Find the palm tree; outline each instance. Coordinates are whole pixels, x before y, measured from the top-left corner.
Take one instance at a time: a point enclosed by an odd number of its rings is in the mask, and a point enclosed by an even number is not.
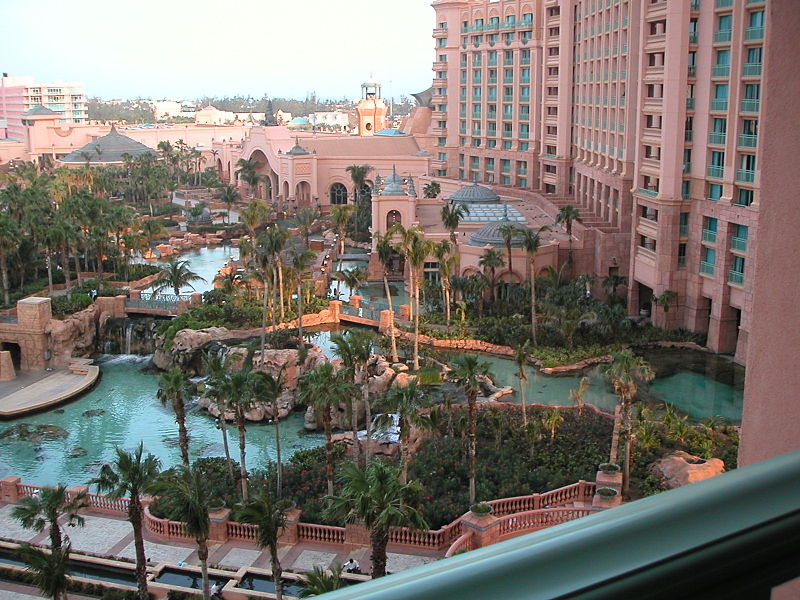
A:
[[[507,262],[510,275],[513,275],[512,254],[511,252],[513,241],[523,233],[521,229],[510,222],[501,225],[498,229],[498,232],[502,238],[507,252]]]
[[[555,221],[556,224],[564,223],[565,230],[569,238],[569,255],[568,262],[572,265],[572,227],[574,222],[581,222],[580,214],[578,209],[572,205],[568,204],[560,208]]]
[[[360,267],[355,267],[342,271],[338,271],[334,273],[334,277],[336,280],[345,284],[349,291],[349,294],[352,298],[355,290],[363,284],[367,276],[366,270]]]
[[[559,424],[565,420],[558,409],[554,408],[546,413],[543,419],[544,426],[549,430],[551,441],[554,440]]]
[[[84,518],[77,513],[82,509],[89,507],[86,492],[81,492],[71,498],[63,484],[59,484],[54,488],[42,488],[38,495],[21,497],[19,504],[13,508],[11,515],[25,528],[40,532],[47,529],[50,540],[51,549],[57,551],[62,549],[64,535],[59,524],[62,517],[66,517],[66,525],[73,526],[84,526]]]
[[[589,378],[585,376],[580,379],[578,390],[569,390],[569,398],[577,405],[579,415],[583,415],[584,397],[589,385]]]
[[[128,497],[128,519],[132,525],[136,559],[136,576],[139,600],[149,600],[146,575],[146,557],[142,532],[143,507],[141,501],[142,496],[151,492],[160,472],[160,460],[152,454],[144,455],[142,442],[133,453],[118,447],[116,449],[116,458],[113,464],[104,464],[98,477],[88,482],[97,486],[99,493],[107,493],[108,498],[119,498]]]
[[[341,576],[342,574],[343,566],[339,564],[335,564],[327,571],[317,565],[314,566],[313,570],[301,575],[300,582],[301,589],[298,598],[307,598],[327,593],[341,588],[344,584]]]
[[[244,209],[240,211],[240,220],[244,223],[250,234],[251,239],[255,241],[255,233],[258,228],[268,221],[270,214],[270,208],[263,202],[259,200],[254,200],[247,205]]]
[[[227,211],[226,213],[227,221],[230,225],[230,214],[231,206],[242,199],[235,185],[226,185],[221,188],[220,196],[220,200],[227,205]]]
[[[493,302],[496,301],[496,270],[505,266],[505,261],[502,254],[499,250],[492,248],[487,248],[479,259],[478,265],[483,268],[490,287],[490,296]]]
[[[389,310],[392,316],[392,320],[390,324],[389,332],[391,344],[391,355],[393,363],[397,363],[399,359],[397,351],[397,347],[394,322],[394,316],[393,303],[388,282],[388,267],[394,254],[394,250],[388,236],[376,232],[374,235],[377,256],[383,267],[383,278],[385,293]]]
[[[209,353],[207,356],[207,366],[208,378],[206,382],[207,390],[207,395],[216,402],[220,414],[218,420],[219,428],[221,432],[226,461],[228,468],[229,481],[232,485],[235,480],[228,442],[226,414],[229,409],[226,392],[227,371],[226,366],[218,355]]]
[[[629,349],[612,353],[612,363],[601,366],[601,372],[611,381],[615,394],[620,398],[621,410],[618,414],[623,423],[615,422],[615,430],[619,430],[621,423],[624,427],[625,445],[625,457],[623,463],[623,495],[628,492],[631,465],[632,423],[632,402],[640,383],[652,380],[655,374],[649,364],[641,357],[634,355]],[[614,462],[618,453],[618,448],[612,446],[610,462]]]
[[[278,502],[277,503],[267,491],[263,490],[259,495],[243,507],[239,515],[243,522],[257,525],[256,542],[260,549],[269,549],[273,583],[277,600],[283,600],[283,590],[282,569],[278,554],[278,542],[282,532],[286,525],[286,515],[284,507]]]
[[[395,386],[389,389],[382,403],[385,411],[398,414],[399,420],[401,451],[401,464],[400,483],[404,485],[407,481],[410,458],[409,440],[412,426],[420,428],[430,428],[430,419],[420,414],[421,410],[430,406],[416,380],[411,380],[406,386]]]
[[[367,230],[370,224],[370,219],[367,219],[371,213],[369,204],[365,203],[362,197],[362,189],[364,186],[368,175],[374,168],[369,165],[366,164],[362,165],[352,165],[347,167],[346,170],[350,175],[354,188],[354,203],[357,208],[356,215],[358,218],[355,224],[356,230],[362,232]]]
[[[164,407],[169,403],[174,413],[179,430],[179,444],[183,466],[188,467],[190,463],[189,456],[189,440],[185,422],[185,402],[189,395],[188,386],[188,379],[178,366],[161,374],[157,396]]]
[[[535,280],[536,276],[535,267],[535,257],[541,245],[541,239],[540,234],[544,231],[549,230],[549,226],[543,226],[536,232],[526,228],[522,233],[522,246],[528,256],[527,278],[530,285],[531,309],[531,322],[532,342],[535,347],[537,344],[536,329],[537,325],[536,304],[536,287]]]
[[[292,257],[292,266],[295,272],[297,279],[297,294],[298,316],[297,320],[298,328],[298,333],[300,340],[303,340],[303,325],[302,323],[304,314],[303,301],[303,294],[304,280],[311,265],[316,256],[315,252],[309,249],[305,249],[299,252],[295,251]]]
[[[294,219],[303,238],[305,247],[309,248],[309,237],[312,226],[319,216],[316,210],[306,207],[304,207],[295,214]]]
[[[408,253],[409,269],[414,271],[414,284],[413,289],[415,310],[414,311],[414,328],[413,365],[414,370],[419,370],[419,328],[420,296],[421,282],[423,274],[423,269],[426,258],[433,253],[435,244],[430,240],[424,240],[418,235],[412,238]]]
[[[458,244],[457,237],[455,233],[458,228],[461,221],[464,217],[469,215],[469,208],[463,204],[445,204],[441,210],[441,220],[444,226],[450,233],[450,242],[455,246]]]
[[[469,438],[469,500],[471,505],[476,502],[476,454],[477,444],[476,435],[477,423],[476,406],[481,377],[490,375],[488,362],[481,361],[477,355],[463,354],[455,358],[449,365],[452,369],[447,373],[447,378],[463,388],[468,402]]]
[[[250,371],[245,368],[229,375],[224,386],[229,405],[233,412],[239,439],[242,502],[248,502],[248,479],[246,467],[246,413],[252,408],[253,402],[252,389],[250,385]]]
[[[6,215],[0,213],[0,275],[2,276],[3,294],[3,302],[5,306],[10,304],[7,256],[18,248],[21,238],[17,223]]]
[[[386,236],[393,236],[397,235],[401,238],[394,244],[393,249],[402,255],[408,268],[408,287],[410,299],[409,303],[410,305],[412,318],[415,311],[413,299],[414,295],[415,271],[410,265],[410,252],[415,239],[419,239],[423,231],[420,226],[415,226],[408,228],[403,227],[401,223],[396,223],[387,232]]]
[[[72,547],[68,543],[62,548],[46,551],[27,544],[21,544],[18,550],[18,555],[26,565],[26,571],[32,575],[32,582],[43,595],[54,600],[67,600],[67,593],[69,582],[68,576],[70,572],[69,565],[69,555]]]
[[[250,374],[250,384],[252,396],[260,401],[269,402],[272,408],[272,415],[275,432],[276,464],[276,496],[279,500],[282,496],[282,464],[278,400],[285,386],[282,366],[276,376],[264,371],[255,371]]]
[[[182,465],[176,468],[176,472],[168,478],[162,478],[153,488],[154,493],[169,496],[174,502],[178,510],[178,520],[183,521],[186,534],[194,538],[198,548],[198,559],[201,565],[202,583],[202,591],[204,600],[210,600],[207,559],[209,554],[208,541],[210,529],[209,506],[205,476],[199,468],[190,468]]]
[[[523,344],[519,345],[514,348],[515,353],[514,358],[518,371],[518,375],[520,382],[520,396],[523,420],[523,425],[527,427],[528,422],[526,406],[526,388],[528,380],[527,374],[525,368],[528,363],[528,358],[531,351],[530,343],[526,340]]]
[[[328,497],[329,505],[325,512],[331,518],[363,523],[369,533],[371,545],[372,578],[385,576],[387,559],[386,548],[388,543],[390,530],[394,527],[409,527],[420,530],[427,529],[428,525],[422,513],[417,509],[422,488],[420,482],[412,481],[405,484],[400,483],[400,476],[398,468],[379,461],[373,461],[363,468],[353,463],[346,463],[342,466],[340,495]]]
[[[611,273],[604,277],[601,284],[603,288],[607,290],[612,296],[616,295],[617,289],[619,287],[627,285],[627,278],[623,276],[616,273]]]
[[[237,167],[235,173],[250,187],[249,195],[252,199],[255,195],[255,188],[262,179],[256,170],[259,164],[256,160],[250,159],[240,158],[235,165]]]
[[[153,293],[156,294],[166,289],[172,288],[174,292],[175,296],[179,296],[181,288],[187,287],[193,290],[195,289],[191,284],[194,282],[205,282],[206,280],[190,269],[190,261],[186,260],[181,260],[177,256],[173,256],[163,265],[157,278],[153,283]]]
[[[334,487],[334,447],[332,439],[332,425],[331,410],[343,403],[348,402],[356,392],[355,388],[346,378],[346,370],[335,372],[332,364],[325,363],[301,375],[298,381],[299,401],[313,409],[315,413],[317,421],[322,421],[326,443],[326,457],[328,488],[328,495],[333,495]]]
[[[351,217],[355,209],[354,205],[340,205],[332,206],[330,210],[331,221],[335,231],[339,238],[338,254],[340,258],[344,253],[346,230]],[[338,269],[341,270],[341,258]],[[339,290],[337,285],[337,296]]]
[[[438,197],[441,191],[441,185],[437,182],[430,182],[423,187],[423,196],[430,199]]]
[[[267,228],[259,237],[258,242],[263,249],[271,264],[274,265],[277,273],[277,281],[276,285],[279,297],[279,308],[281,320],[285,320],[284,299],[283,272],[283,262],[282,255],[284,247],[291,237],[288,231],[277,226]]]

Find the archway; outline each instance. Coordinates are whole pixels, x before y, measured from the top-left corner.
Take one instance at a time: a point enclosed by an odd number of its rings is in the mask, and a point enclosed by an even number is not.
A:
[[[22,356],[21,352],[21,348],[19,344],[11,342],[0,342],[0,349],[10,352],[14,369],[17,371],[19,371],[21,367],[21,360]]]
[[[347,204],[348,196],[347,188],[342,184],[337,182],[332,184],[330,188],[329,195],[331,205],[340,205]]]
[[[311,187],[308,181],[302,181],[297,184],[295,190],[295,201],[298,207],[306,207],[310,205],[311,201]]]
[[[285,203],[288,199],[289,195],[289,183],[286,181],[283,182],[282,191],[282,199]]]
[[[386,230],[390,229],[393,225],[398,224],[402,225],[402,220],[401,213],[396,210],[391,210],[387,213],[386,220]]]

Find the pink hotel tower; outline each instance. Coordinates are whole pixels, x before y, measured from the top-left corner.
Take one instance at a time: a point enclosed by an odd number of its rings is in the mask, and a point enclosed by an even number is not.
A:
[[[434,0],[436,18],[430,134],[434,147],[431,175],[492,185],[500,195],[536,202],[553,209],[570,203],[579,208],[584,226],[576,234],[576,269],[602,276],[616,272],[628,276],[629,311],[650,314],[657,325],[707,331],[709,348],[745,359],[751,316],[753,270],[759,206],[759,118],[766,0]],[[650,301],[668,291],[675,294],[667,312]]]

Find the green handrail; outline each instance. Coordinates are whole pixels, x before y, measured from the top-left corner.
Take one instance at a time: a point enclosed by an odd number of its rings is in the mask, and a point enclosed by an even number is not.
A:
[[[706,600],[769,598],[769,589],[800,575],[797,552],[800,542],[800,450],[742,468],[705,481],[672,490],[587,517],[392,575],[326,594],[325,600],[436,600],[541,599],[702,598]]]

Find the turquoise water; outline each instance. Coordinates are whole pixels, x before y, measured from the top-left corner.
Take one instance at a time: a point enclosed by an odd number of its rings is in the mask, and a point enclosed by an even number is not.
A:
[[[226,245],[220,245],[199,248],[182,252],[178,257],[183,260],[189,260],[191,269],[206,281],[192,283],[193,290],[187,286],[180,290],[180,294],[188,294],[194,292],[203,292],[213,289],[213,281],[218,271],[231,257],[236,261],[240,255],[238,247]],[[151,264],[159,266],[161,262],[157,261]],[[172,290],[164,290],[163,293],[172,293]]]
[[[83,484],[98,472],[102,464],[113,459],[115,445],[131,450],[143,440],[146,451],[157,455],[165,468],[180,463],[180,452],[177,443],[177,426],[171,411],[157,401],[158,375],[142,372],[150,359],[145,357],[119,356],[102,362],[102,379],[92,391],[75,401],[47,412],[0,423],[0,434],[14,424],[53,425],[64,429],[70,434],[64,439],[38,443],[2,440],[0,444],[0,477],[15,475],[29,483],[47,485],[64,482],[70,485]],[[213,418],[203,409],[194,405],[188,405],[186,423],[191,437],[190,452],[192,459],[207,456],[224,456],[222,440]],[[247,424],[247,464],[250,469],[263,467],[268,460],[274,460],[274,426],[266,424]],[[303,433],[303,413],[294,413],[280,424],[283,456],[288,456],[297,450],[319,446],[324,443],[324,435]],[[233,457],[238,458],[238,439],[235,427],[228,426],[229,443]],[[104,410],[103,415],[85,416],[85,411]],[[86,451],[85,456],[69,457],[81,453],[80,448]]]

